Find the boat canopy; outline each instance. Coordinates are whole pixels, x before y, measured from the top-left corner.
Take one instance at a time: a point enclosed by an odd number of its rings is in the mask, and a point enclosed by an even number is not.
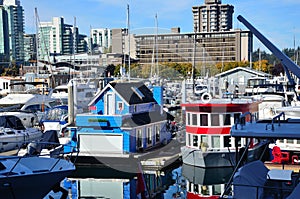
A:
[[[4,116],[0,116],[0,127],[6,128],[10,128],[18,130],[25,130],[25,129],[24,125],[23,125],[21,120],[17,117],[13,115],[6,115],[8,116],[2,115]]]

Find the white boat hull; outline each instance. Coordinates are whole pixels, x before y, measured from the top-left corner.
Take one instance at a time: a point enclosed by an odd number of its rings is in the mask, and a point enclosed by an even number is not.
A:
[[[236,165],[236,154],[234,149],[233,149],[229,151],[224,149],[219,151],[206,151],[204,152],[199,149],[191,148],[192,147],[183,146],[181,149],[182,156],[182,160],[184,164],[205,168],[214,168],[231,167],[235,167]],[[263,141],[263,143],[257,145],[256,147],[249,149],[247,156],[247,162],[251,162],[260,159],[263,152],[266,146],[266,145]],[[261,158],[268,158],[267,155],[263,157]],[[266,155],[269,151],[265,151]]]
[[[233,167],[235,164],[235,152],[231,151],[210,151],[204,152],[199,149],[195,149],[190,147],[184,146],[181,149],[182,156],[182,160],[184,164],[190,165],[198,167],[208,168],[229,167]]]
[[[27,143],[41,139],[42,135],[42,132],[34,128],[30,130],[28,129],[25,131],[19,131],[19,133],[15,133],[10,135],[8,134],[0,136],[0,152],[4,152],[20,148],[25,144]]]

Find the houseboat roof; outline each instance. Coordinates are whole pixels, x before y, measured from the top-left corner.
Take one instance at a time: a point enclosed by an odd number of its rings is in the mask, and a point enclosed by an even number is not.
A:
[[[114,82],[109,82],[105,88],[100,91],[90,103],[89,105],[94,104],[97,99],[108,89],[106,88],[110,88],[114,90],[119,94],[121,98],[123,98],[126,103],[130,105],[135,104],[149,103],[154,102],[152,103],[157,103],[155,100],[151,91],[147,86],[145,86],[143,82],[124,82],[112,81]]]
[[[124,119],[122,123],[123,124],[122,127],[127,128],[125,127],[131,128],[148,124],[153,123],[159,122],[165,120],[174,120],[174,116],[170,115],[172,114],[166,113],[165,111],[159,112],[161,111],[153,111],[149,112],[143,112],[145,113],[134,114],[130,117]]]
[[[225,112],[223,111],[230,112],[235,112],[239,111],[243,112],[250,111],[250,112],[257,111],[258,105],[260,102],[259,100],[247,99],[212,99],[207,103],[205,103],[201,101],[197,101],[192,103],[187,103],[181,104],[181,107],[184,107],[187,111],[198,112]]]

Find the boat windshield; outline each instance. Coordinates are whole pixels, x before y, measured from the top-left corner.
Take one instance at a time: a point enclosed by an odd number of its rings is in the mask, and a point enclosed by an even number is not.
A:
[[[0,116],[0,127],[16,129],[17,130],[25,130],[25,129],[24,125],[23,125],[21,120],[17,117],[13,115],[10,115],[6,116]]]
[[[55,120],[59,121],[60,120],[69,113],[68,112],[68,111],[66,107],[56,107],[58,108],[49,109],[46,113],[43,119],[44,121],[47,120]]]

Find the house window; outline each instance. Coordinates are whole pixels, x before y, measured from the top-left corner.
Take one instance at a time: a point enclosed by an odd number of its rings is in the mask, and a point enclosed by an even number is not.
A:
[[[152,143],[152,131],[151,127],[148,127],[147,130],[147,144],[151,145]]]
[[[120,110],[121,112],[124,108],[124,103],[122,102],[118,102],[117,104],[119,112]]]
[[[155,132],[156,140],[155,138],[156,142],[158,142],[160,141],[160,127],[161,126],[157,125],[155,127]]]
[[[142,147],[143,147],[142,142],[142,130],[140,129],[138,129],[136,133],[137,141],[137,147],[138,149]]]

